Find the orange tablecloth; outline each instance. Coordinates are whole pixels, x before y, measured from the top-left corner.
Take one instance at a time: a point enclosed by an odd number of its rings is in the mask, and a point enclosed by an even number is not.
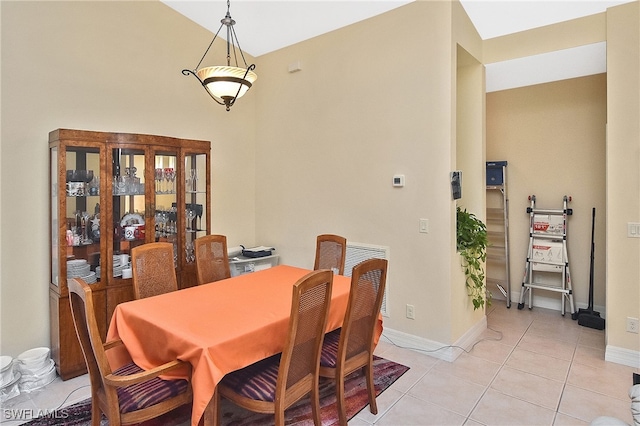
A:
[[[177,359],[189,362],[192,366],[191,379],[194,396],[192,416],[192,425],[196,426],[213,395],[216,386],[224,375],[282,351],[288,329],[293,283],[311,271],[284,265],[280,265],[269,269],[154,297],[119,304],[114,311],[107,337],[107,341],[117,338],[121,339],[134,362],[146,370],[166,362]],[[351,278],[335,275],[327,331],[341,327],[347,305]],[[110,354],[112,369],[130,361],[125,354]],[[382,324],[379,320],[378,338],[382,331]]]

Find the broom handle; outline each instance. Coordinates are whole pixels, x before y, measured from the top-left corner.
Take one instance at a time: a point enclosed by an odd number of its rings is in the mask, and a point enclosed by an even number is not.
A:
[[[589,310],[593,311],[594,286],[594,257],[595,245],[594,240],[595,218],[596,210],[593,206],[592,213],[592,222],[591,245],[590,270],[589,298]]]

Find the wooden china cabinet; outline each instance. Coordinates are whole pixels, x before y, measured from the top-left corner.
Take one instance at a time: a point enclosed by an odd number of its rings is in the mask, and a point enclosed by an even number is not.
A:
[[[210,142],[151,135],[58,129],[49,133],[51,202],[50,211],[51,234],[50,315],[51,352],[59,375],[65,380],[86,373],[86,366],[75,331],[69,303],[67,278],[80,276],[92,287],[98,325],[104,339],[115,305],[133,299],[132,280],[128,277],[131,249],[139,245],[156,241],[168,241],[174,244],[174,261],[180,289],[196,285],[195,259],[192,242],[198,237],[210,233]]]

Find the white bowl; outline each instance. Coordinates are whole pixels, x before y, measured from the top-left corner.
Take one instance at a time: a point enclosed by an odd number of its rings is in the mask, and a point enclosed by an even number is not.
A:
[[[42,366],[38,366],[38,368],[30,368],[30,369],[22,367],[20,370],[22,373],[23,377],[28,377],[26,376],[38,378],[45,375],[50,373],[53,368],[54,370],[55,362],[51,359],[47,359]]]
[[[20,395],[19,385],[20,373],[15,373],[12,378],[10,382],[2,385],[0,391],[0,402],[3,403],[8,400],[16,396]]]
[[[41,376],[22,376],[19,383],[19,387],[21,392],[29,392],[43,387],[52,382],[57,376],[55,368],[52,368],[49,372]]]
[[[10,369],[12,365],[13,359],[11,356],[0,356],[0,372],[5,372],[5,371]]]
[[[4,355],[0,361],[0,365],[2,365],[2,371],[0,371],[0,387],[4,387],[11,382],[14,376],[13,365],[13,359]],[[7,357],[9,361],[7,364]]]
[[[46,347],[38,347],[26,351],[17,356],[18,361],[24,365],[29,368],[37,368],[42,366],[45,362],[49,356],[50,349]]]

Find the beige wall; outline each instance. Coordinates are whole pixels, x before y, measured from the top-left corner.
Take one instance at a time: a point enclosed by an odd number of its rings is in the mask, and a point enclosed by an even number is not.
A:
[[[606,13],[601,13],[563,22],[486,40],[483,43],[483,58],[485,64],[520,58],[599,42],[606,40]]]
[[[452,149],[453,125],[451,117],[454,69],[451,44],[451,5],[445,2],[417,2],[371,19],[261,57],[260,64],[263,73],[269,76],[258,89],[257,153],[256,226],[258,239],[279,247],[283,262],[312,267],[314,235],[325,232],[342,234],[351,241],[390,247],[389,294],[389,316],[384,327],[440,342],[452,342],[456,337],[452,328],[452,305],[441,302],[451,300],[450,254],[454,240],[451,231],[454,207],[449,188],[449,173],[456,160]],[[391,186],[393,174],[404,174],[407,180],[404,189]],[[418,233],[419,218],[429,218],[430,234]],[[300,60],[303,70],[292,74],[287,73],[287,64]],[[406,303],[415,305],[416,320],[405,319]],[[398,48],[398,40],[403,40],[403,48]],[[457,301],[455,309],[465,309]]]
[[[462,260],[456,250],[455,207],[460,207],[476,214],[480,219],[484,220],[485,202],[484,162],[485,146],[485,104],[484,100],[485,84],[484,66],[482,64],[482,41],[460,3],[454,2],[452,6],[452,54],[454,61],[452,79],[454,83],[451,97],[454,101],[452,107],[452,121],[454,136],[452,140],[452,170],[462,170],[462,198],[456,201],[452,207],[451,235],[452,245],[450,252],[451,264],[451,283],[461,283],[452,285],[451,309],[452,315],[452,341],[462,345],[465,339],[472,340],[486,326],[485,309],[474,309],[465,284],[466,280],[462,266]]]
[[[596,208],[596,255],[594,287],[595,305],[604,315],[605,299],[605,278],[606,190],[605,147],[606,107],[606,74],[591,76],[491,93],[487,94],[487,159],[491,161],[507,160],[507,183],[510,212],[510,240],[512,301],[518,304],[529,239],[529,216],[526,212],[530,195],[536,195],[538,208],[561,209],[564,194],[572,197],[569,207],[573,209],[574,214],[568,218],[568,250],[574,298],[579,307],[586,308],[588,300],[592,206]],[[557,293],[534,290],[534,305],[560,309],[560,297]]]
[[[254,244],[255,94],[250,92],[229,114],[212,102],[194,78],[181,75],[181,69],[195,66],[213,36],[159,2],[4,2],[0,4],[2,23],[1,69],[2,75],[1,183],[0,208],[2,223],[0,269],[1,353],[15,356],[26,349],[49,344],[48,284],[49,280],[48,219],[48,132],[60,127],[107,131],[156,134],[212,141],[212,231],[227,233],[230,245]]]
[[[608,74],[607,107],[608,136],[606,153],[607,163],[607,287],[606,295],[607,319],[607,358],[621,362],[635,360],[635,366],[640,365],[640,336],[625,331],[626,317],[640,318],[640,239],[626,238],[626,226],[627,222],[640,222],[640,4],[635,2],[609,9],[607,16],[607,70]]]

